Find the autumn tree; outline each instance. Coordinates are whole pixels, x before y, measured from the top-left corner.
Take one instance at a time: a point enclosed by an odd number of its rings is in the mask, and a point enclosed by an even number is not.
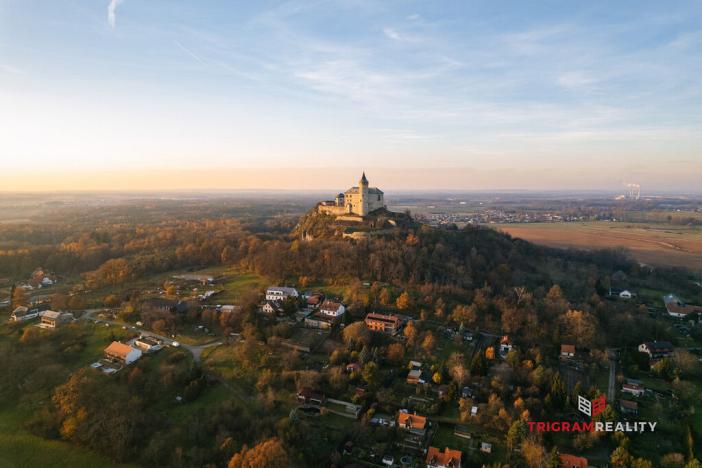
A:
[[[401,310],[406,310],[410,308],[411,304],[411,298],[407,291],[404,291],[404,292],[400,294],[396,300],[396,307]]]
[[[401,363],[404,358],[405,354],[405,346],[401,343],[393,343],[388,346],[387,351],[387,359],[391,362],[397,364]]]
[[[410,346],[414,345],[418,334],[417,330],[413,322],[411,321],[404,327],[403,334],[407,340],[407,341]]]
[[[559,320],[562,330],[562,336],[566,343],[573,343],[578,347],[592,347],[595,343],[599,326],[597,318],[591,313],[577,310],[568,310]]]
[[[344,341],[348,345],[352,345],[357,344],[366,345],[370,343],[371,339],[370,331],[362,320],[351,324],[345,327],[342,333]]]
[[[25,289],[21,287],[14,287],[12,295],[12,307],[25,306],[28,304],[28,300]]]
[[[257,468],[261,467],[274,468],[287,468],[289,465],[289,457],[281,441],[277,438],[272,438],[258,444],[251,448],[245,445],[240,452],[236,453],[230,460],[228,464],[228,468]]]
[[[436,340],[432,332],[431,331],[427,331],[424,336],[421,346],[427,353],[431,353],[434,348],[436,344]]]

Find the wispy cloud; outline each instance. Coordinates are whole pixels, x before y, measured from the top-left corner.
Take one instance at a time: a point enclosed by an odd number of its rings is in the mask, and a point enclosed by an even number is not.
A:
[[[180,41],[176,40],[175,39],[174,43],[177,47],[187,55],[193,59],[197,62],[203,65],[207,65],[205,61],[197,54],[192,51],[183,45]]]
[[[116,24],[116,10],[120,3],[121,4],[123,0],[110,0],[107,10],[107,17],[110,27],[114,28]]]
[[[389,27],[384,27],[383,30],[384,35],[390,39],[400,42],[418,42],[421,40],[417,37],[413,36],[397,31],[395,28]]]

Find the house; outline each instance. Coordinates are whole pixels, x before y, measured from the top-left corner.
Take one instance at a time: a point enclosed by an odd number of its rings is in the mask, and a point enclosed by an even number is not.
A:
[[[163,347],[163,341],[155,337],[147,335],[143,335],[134,340],[134,346],[147,353],[151,352],[155,352],[159,350]]]
[[[349,363],[346,367],[346,371],[347,373],[351,373],[360,372],[361,370],[361,365],[357,363]]]
[[[564,453],[565,454],[559,454],[560,463],[562,468],[588,468],[589,464],[587,458],[586,458]]]
[[[674,349],[672,344],[667,341],[653,341],[651,342],[646,342],[639,345],[638,351],[645,353],[649,355],[650,359],[659,359],[667,357],[672,355]]]
[[[407,383],[412,385],[423,384],[425,383],[425,381],[422,377],[422,373],[421,369],[414,369],[409,371],[406,381]]]
[[[128,365],[137,360],[142,356],[142,351],[123,343],[114,340],[105,350],[105,359],[116,361]]]
[[[679,298],[673,294],[669,294],[663,298],[664,303],[667,311],[670,316],[678,318],[685,318],[688,314],[695,313],[702,313],[702,306],[690,305],[685,303]]]
[[[24,306],[19,306],[15,308],[10,317],[11,321],[20,322],[30,320],[35,318],[39,316],[39,312],[30,311],[28,307]]]
[[[262,312],[271,315],[284,315],[284,309],[281,300],[266,300],[261,309]]]
[[[633,401],[621,399],[620,402],[620,412],[626,414],[631,414],[635,415],[638,414],[638,403]]]
[[[368,313],[364,321],[367,327],[373,331],[385,333],[391,335],[395,335],[400,329],[402,325],[402,321],[397,315],[388,315],[376,313]]]
[[[271,286],[266,291],[265,299],[269,301],[282,300],[287,299],[291,297],[296,298],[299,296],[298,291],[294,288],[289,287]]]
[[[304,319],[305,326],[308,328],[315,328],[327,330],[332,329],[340,320],[341,316],[331,316],[323,314],[320,310],[311,314]]]
[[[188,309],[188,305],[186,301],[178,300],[173,300],[161,298],[151,298],[146,300],[142,302],[142,307],[153,310],[157,311],[166,312],[172,312],[185,313]]]
[[[423,436],[426,434],[427,426],[427,418],[416,414],[412,414],[402,410],[398,413],[397,422],[397,426],[402,429],[410,432],[416,435]]]
[[[427,451],[426,462],[427,468],[460,468],[461,464],[462,452],[458,450],[453,450],[447,447],[443,452],[438,448],[430,446]]]
[[[645,394],[645,389],[642,385],[628,383],[624,383],[622,387],[622,392],[624,393],[628,393],[636,397],[639,397]]]
[[[58,312],[49,310],[40,313],[40,322],[39,326],[42,328],[53,329],[57,328],[63,324],[74,320],[73,314],[66,312]]]
[[[575,345],[567,344],[562,344],[561,347],[560,357],[563,359],[567,359],[572,358],[575,356]]]
[[[306,305],[308,310],[313,310],[320,306],[324,300],[324,295],[321,293],[311,293],[306,296]]]
[[[237,305],[222,305],[219,309],[222,314],[229,314],[237,312],[241,310],[241,307]]]
[[[631,299],[636,295],[628,290],[624,290],[619,293],[619,298],[624,299]]]
[[[300,403],[309,404],[322,405],[326,399],[324,394],[315,391],[308,387],[304,387],[297,393],[297,398]]]
[[[327,300],[322,303],[320,307],[319,312],[324,315],[332,317],[339,317],[345,313],[345,307],[340,303]]]
[[[509,353],[513,348],[510,338],[507,334],[501,338],[500,343],[500,355],[504,356],[505,355]]]

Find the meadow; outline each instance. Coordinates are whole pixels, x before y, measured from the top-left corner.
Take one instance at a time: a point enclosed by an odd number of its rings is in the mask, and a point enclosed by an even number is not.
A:
[[[674,226],[670,225],[609,222],[592,222],[576,223],[565,223],[502,224],[492,226],[514,237],[541,244],[559,248],[602,249],[623,248],[629,251],[633,258],[642,263],[660,266],[685,267],[702,272],[702,229],[694,226]]]

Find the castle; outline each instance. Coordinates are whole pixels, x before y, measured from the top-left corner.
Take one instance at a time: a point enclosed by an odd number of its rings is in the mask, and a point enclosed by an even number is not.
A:
[[[384,199],[384,194],[380,189],[373,187],[369,187],[369,183],[364,172],[357,187],[352,187],[344,192],[337,195],[335,200],[325,201],[321,202],[318,206],[318,212],[338,216],[354,215],[363,217],[378,209],[385,208]]]

